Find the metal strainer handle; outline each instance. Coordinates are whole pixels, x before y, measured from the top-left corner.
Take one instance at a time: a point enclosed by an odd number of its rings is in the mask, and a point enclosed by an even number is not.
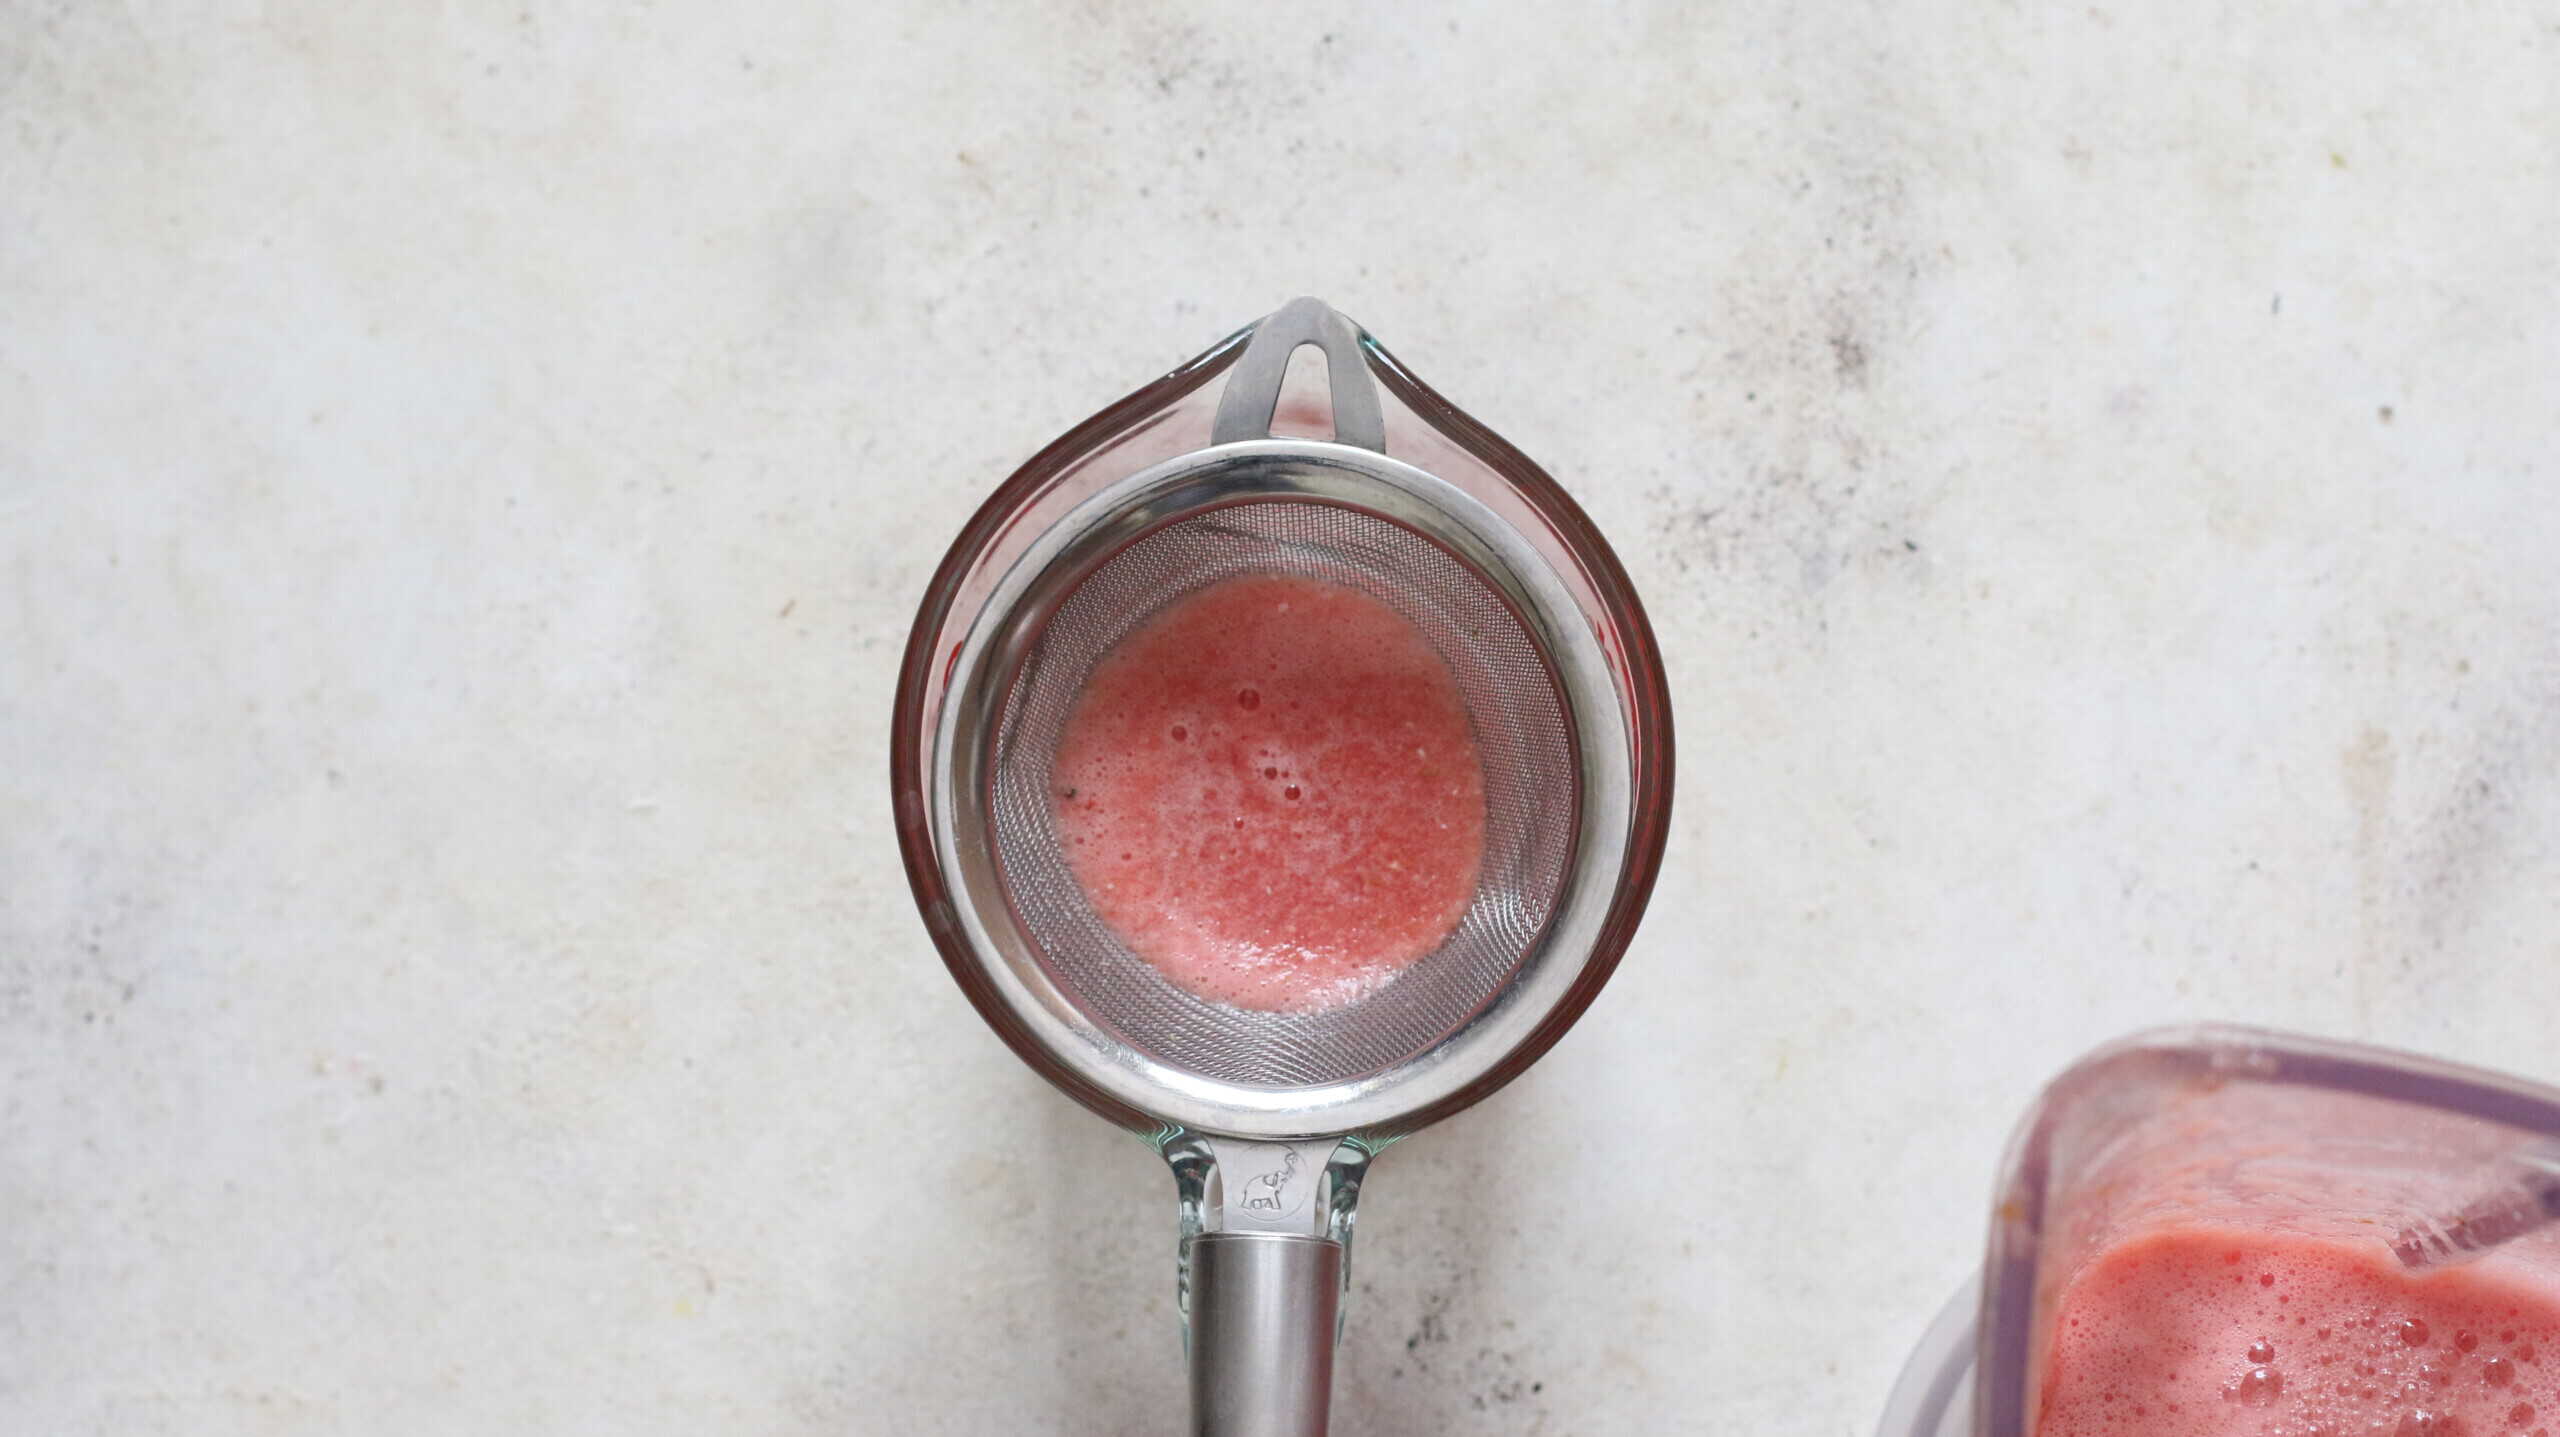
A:
[[[1204,1232],[1190,1240],[1189,1356],[1193,1437],[1325,1437],[1345,1258],[1344,1244],[1326,1237],[1278,1232]]]
[[[1192,1437],[1325,1437],[1351,1224],[1368,1153],[1357,1145],[1324,1140],[1276,1143],[1187,1134],[1163,1149],[1184,1195],[1183,1298],[1189,1359]]]

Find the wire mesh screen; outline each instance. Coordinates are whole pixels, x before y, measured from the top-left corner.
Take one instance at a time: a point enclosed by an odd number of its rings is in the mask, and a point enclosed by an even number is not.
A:
[[[1463,561],[1406,527],[1348,507],[1291,500],[1253,502],[1210,511],[1161,528],[1123,550],[1073,588],[1030,649],[1007,691],[994,743],[989,809],[997,866],[1011,903],[1057,985],[1095,1020],[1152,1059],[1220,1081],[1279,1087],[1315,1086],[1361,1078],[1417,1056],[1470,1019],[1510,982],[1559,901],[1579,820],[1576,753],[1567,710],[1539,645],[1499,594]],[[1462,698],[1482,768],[1486,835],[1473,899],[1442,943],[1380,989],[1338,1007],[1307,1013],[1250,1010],[1204,999],[1164,978],[1100,917],[1068,865],[1051,794],[1060,739],[1090,671],[1114,646],[1170,603],[1214,583],[1249,574],[1288,574],[1351,587],[1387,604],[1416,626],[1448,666]]]

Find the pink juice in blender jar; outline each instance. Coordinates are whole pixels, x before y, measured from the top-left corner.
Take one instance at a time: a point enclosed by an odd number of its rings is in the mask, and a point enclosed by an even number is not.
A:
[[[1125,638],[1093,668],[1068,718],[1055,756],[1053,804],[1069,867],[1101,918],[1141,957],[1181,987],[1211,1000],[1262,1011],[1315,1012],[1364,997],[1440,945],[1472,903],[1485,842],[1484,778],[1464,702],[1449,668],[1411,621],[1361,590],[1304,576],[1263,574],[1227,579],[1176,600]]]
[[[1987,1272],[1984,1431],[2050,1437],[2547,1437],[2560,1430],[2560,1229],[2550,1225],[2553,1095],[2514,1080],[2377,1049],[2246,1029],[2206,1028],[2146,1034],[2093,1055],[2048,1086],[2014,1147]]]
[[[2543,1437],[2560,1424],[2560,1292],[2466,1266],[2422,1274],[2405,1271],[2382,1243],[2217,1225],[2160,1227],[2105,1251],[2076,1275],[2062,1296],[2048,1353],[2037,1437],[2456,1437]]]

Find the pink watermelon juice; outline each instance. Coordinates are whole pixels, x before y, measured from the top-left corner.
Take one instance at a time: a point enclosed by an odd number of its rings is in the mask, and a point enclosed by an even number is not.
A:
[[[2413,1274],[2400,1266],[2383,1243],[2200,1223],[2157,1228],[2101,1251],[2063,1289],[2049,1339],[2035,1437],[2548,1437],[2560,1427],[2560,1295],[2545,1285],[2476,1265]]]
[[[1177,600],[1122,641],[1095,667],[1067,720],[1054,768],[1053,803],[1070,867],[1102,919],[1171,981],[1205,998],[1251,1009],[1311,1013],[1373,992],[1442,943],[1472,902],[1485,841],[1484,779],[1464,704],[1448,666],[1414,625],[1383,602],[1347,586],[1276,573],[1228,579]]]

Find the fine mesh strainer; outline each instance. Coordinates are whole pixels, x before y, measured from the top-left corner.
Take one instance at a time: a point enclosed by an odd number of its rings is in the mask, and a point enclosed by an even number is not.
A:
[[[1631,935],[1658,866],[1668,817],[1671,753],[1668,705],[1650,629],[1612,554],[1570,499],[1522,456],[1410,377],[1371,339],[1319,302],[1302,298],[1086,423],[1025,464],[970,521],[936,575],[905,655],[893,735],[893,779],[903,854],[927,924],[966,994],[1015,1052],[1074,1098],[1147,1137],[1174,1168],[1182,1222],[1181,1267],[1196,1434],[1307,1437],[1325,1432],[1332,1355],[1356,1195],[1370,1157],[1389,1141],[1484,1097],[1546,1051],[1595,996]],[[1484,770],[1485,842],[1474,897],[1444,942],[1390,982],[1344,1005],[1309,1013],[1253,1011],[1194,996],[1128,950],[1067,868],[1051,797],[1059,739],[1088,674],[1115,645],[1172,601],[1227,578],[1277,572],[1354,588],[1403,615],[1449,666]],[[1290,356],[1312,344],[1325,356],[1332,438],[1272,438],[1278,427],[1315,428],[1327,408],[1291,382]]]

